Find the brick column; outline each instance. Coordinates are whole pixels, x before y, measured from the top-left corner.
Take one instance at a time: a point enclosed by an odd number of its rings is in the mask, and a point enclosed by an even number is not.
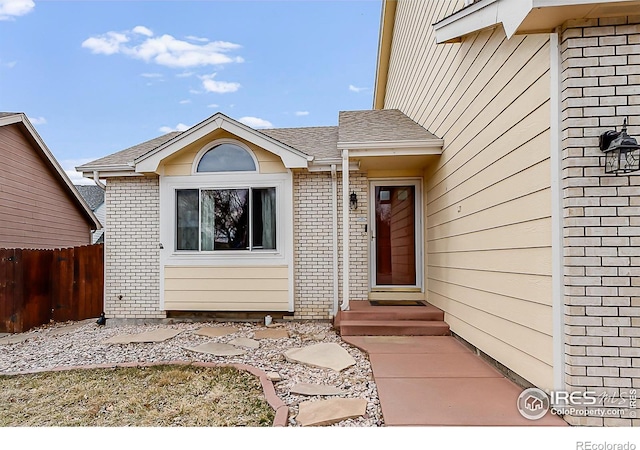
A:
[[[105,269],[106,273],[105,300],[105,310],[107,317],[133,319],[166,318],[166,313],[160,309],[159,208],[159,183],[157,177],[123,177],[108,179],[106,195],[107,220],[105,238]]]
[[[565,24],[561,36],[562,66],[562,134],[564,235],[566,388],[573,391],[594,391],[611,400],[603,402],[605,408],[628,396],[631,389],[640,389],[640,172],[627,175],[608,175],[604,173],[604,156],[598,146],[599,135],[610,128],[619,130],[624,118],[628,118],[630,136],[640,137],[640,16],[569,22]],[[638,412],[628,409],[628,400],[619,417],[599,415],[564,417],[569,423],[578,425],[615,426],[639,425]]]

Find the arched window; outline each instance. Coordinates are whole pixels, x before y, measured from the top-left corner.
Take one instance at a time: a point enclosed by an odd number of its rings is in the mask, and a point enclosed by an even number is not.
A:
[[[245,149],[237,145],[229,143],[224,143],[216,146],[206,152],[201,158],[198,164],[196,171],[200,173],[205,172],[223,172],[246,171],[256,171],[256,164],[251,154]]]

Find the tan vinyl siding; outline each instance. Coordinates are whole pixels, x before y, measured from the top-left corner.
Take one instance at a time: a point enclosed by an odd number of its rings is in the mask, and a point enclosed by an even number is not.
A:
[[[69,247],[81,245],[91,244],[91,232],[89,224],[62,183],[53,173],[47,162],[40,155],[17,125],[0,126],[0,247],[43,248]]]
[[[223,130],[218,130],[208,136],[199,140],[185,148],[176,154],[168,158],[164,162],[164,176],[184,176],[191,175],[194,161],[199,151],[206,145],[215,140],[224,138],[237,140],[248,146],[253,152],[258,162],[260,173],[286,173],[287,171],[280,157]]]
[[[288,273],[288,266],[205,267],[167,266],[164,273],[165,310],[233,311],[288,311],[289,286]]]
[[[426,214],[426,280],[428,301],[446,311],[446,319],[454,332],[535,385],[545,388],[552,388],[551,225],[549,102],[550,92],[548,35],[516,36],[507,41],[501,26],[466,37],[461,43],[436,45],[432,24],[461,8],[461,1],[424,2],[408,0],[398,2],[385,104],[385,108],[397,108],[446,142],[441,158],[425,170]]]

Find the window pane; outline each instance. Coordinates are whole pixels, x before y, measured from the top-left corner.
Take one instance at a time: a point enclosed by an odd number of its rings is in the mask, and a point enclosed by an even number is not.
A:
[[[227,190],[217,190],[209,191],[214,203],[214,219],[215,223],[214,246],[214,250],[236,250],[248,248],[248,223],[249,225],[248,189],[229,189]]]
[[[249,153],[241,147],[233,144],[222,144],[213,148],[203,155],[198,165],[197,172],[217,172],[240,171],[256,171],[255,162]]]
[[[276,192],[275,188],[265,188],[261,189],[253,189],[252,194],[253,198],[252,217],[253,248],[272,249],[276,249]]]
[[[201,234],[201,250],[206,251],[210,251],[214,250],[215,218],[215,199],[214,194],[216,191],[207,190],[209,191],[201,191],[201,228],[200,226]]]
[[[177,221],[177,227],[176,246],[177,250],[198,250],[198,189],[192,190],[176,190],[176,197]]]

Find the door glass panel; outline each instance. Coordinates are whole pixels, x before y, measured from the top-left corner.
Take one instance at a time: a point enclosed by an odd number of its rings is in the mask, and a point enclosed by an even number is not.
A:
[[[375,186],[376,266],[376,285],[385,286],[416,286],[415,212],[415,186]]]

